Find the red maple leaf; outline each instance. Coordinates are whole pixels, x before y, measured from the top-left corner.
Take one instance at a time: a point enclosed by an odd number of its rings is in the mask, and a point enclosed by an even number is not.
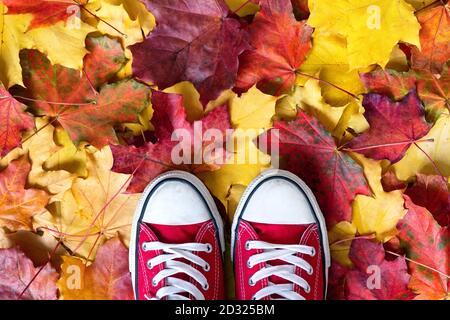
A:
[[[155,127],[155,135],[157,139],[156,143],[149,142],[140,147],[133,146],[113,145],[111,147],[114,157],[114,163],[113,170],[120,173],[134,174],[133,178],[127,191],[133,193],[142,192],[151,180],[165,171],[176,169],[198,172],[218,169],[225,161],[228,155],[222,145],[218,141],[202,140],[201,133],[193,129],[197,126],[204,132],[210,129],[218,130],[223,137],[227,136],[225,132],[231,125],[226,104],[216,108],[201,120],[192,124],[187,121],[182,96],[155,91],[152,95],[152,105],[154,112],[152,123]],[[209,163],[203,159],[203,150],[212,143],[218,143],[215,147],[219,159],[214,159]],[[184,155],[183,159],[190,163],[174,163],[174,151],[177,146],[183,146],[183,150],[190,150],[190,154]],[[202,163],[195,163],[194,159],[199,159]],[[175,132],[178,128],[184,130]],[[220,159],[220,163],[214,161]],[[181,155],[177,151],[177,156]]]
[[[409,210],[404,218],[398,223],[397,228],[400,231],[398,235],[406,251],[409,258],[413,260],[409,265],[412,277],[409,286],[412,290],[418,294],[418,299],[448,299],[449,295],[450,277],[450,232],[448,227],[440,227],[428,210],[420,206],[415,205],[408,196],[405,195],[405,207]]]
[[[357,194],[370,195],[370,190],[364,177],[363,170],[346,152],[340,151],[334,140],[322,125],[314,118],[300,110],[295,120],[290,122],[278,121],[274,122],[274,128],[263,134],[259,139],[267,139],[269,147],[272,143],[279,145],[279,153],[285,163],[282,167],[296,174],[305,181],[315,194],[322,210],[325,214],[329,227],[343,220],[351,221],[351,203]]]
[[[411,53],[412,67],[416,69],[428,70],[432,73],[440,74],[443,66],[450,58],[450,52],[448,44],[450,33],[450,20],[449,5],[442,5],[439,6],[420,11],[417,15],[417,19],[421,25],[420,35],[421,50],[415,47],[412,48]]]
[[[250,43],[255,49],[244,52],[240,58],[240,66],[236,86],[237,92],[245,92],[256,83],[262,91],[270,94],[279,95],[294,84],[296,77],[296,72],[304,61],[307,53],[311,48],[311,39],[312,29],[304,23],[296,21],[290,0],[282,0],[278,1],[262,0],[260,12],[256,16],[254,22],[249,26]]]
[[[419,206],[424,207],[430,212],[441,226],[449,226],[450,222],[450,194],[446,182],[442,176],[417,174],[415,183],[405,191],[405,194],[409,196],[413,203]]]
[[[32,14],[33,16],[29,29],[47,26],[54,24],[60,21],[65,21],[70,17],[77,13],[78,7],[87,3],[87,0],[25,0],[3,0],[3,2],[8,8],[8,14]]]
[[[39,268],[35,268],[32,261],[28,258],[18,248],[12,248],[8,249],[0,249],[0,300],[57,300],[57,291],[56,282],[58,278],[58,273],[51,267],[49,262],[39,272]],[[40,275],[33,280],[38,271]],[[26,291],[24,291],[28,284],[30,284]]]
[[[27,89],[23,95],[36,101],[31,104],[37,114],[44,115],[55,118],[68,133],[75,143],[86,141],[98,148],[118,141],[113,127],[125,122],[136,122],[140,112],[148,106],[150,88],[131,79],[125,80],[110,84],[106,84],[124,65],[126,61],[120,42],[104,36],[96,38],[91,37],[87,39],[86,46],[90,53],[84,58],[84,69],[82,74],[77,70],[63,67],[59,65],[52,65],[45,55],[35,50],[26,50],[21,52],[21,63],[23,70],[23,80]]]
[[[12,149],[21,145],[21,132],[32,129],[34,126],[34,122],[32,116],[26,112],[26,106],[22,104],[12,97],[8,91],[0,84],[0,157],[4,156]]]
[[[345,277],[346,294],[346,298],[350,300],[390,300],[394,299],[409,300],[415,296],[408,288],[410,276],[407,272],[407,265],[404,257],[398,257],[397,259],[390,261],[385,260],[385,252],[382,245],[366,239],[355,239],[352,243],[349,256],[355,267],[355,269],[348,272]]]
[[[370,129],[364,133],[352,140],[348,145],[351,150],[361,153],[368,157],[379,160],[387,159],[393,162],[399,161],[410,146],[419,142],[419,140],[427,134],[431,127],[426,121],[424,117],[424,111],[419,99],[413,90],[399,102],[394,102],[386,96],[375,94],[368,94],[364,96],[363,104],[365,111],[365,115],[370,125]]]
[[[191,81],[199,92],[201,102],[205,105],[211,100],[216,99],[222,91],[233,87],[238,69],[238,57],[248,46],[246,39],[246,33],[240,29],[240,23],[235,19],[227,17],[230,11],[223,0],[205,0],[201,1],[193,0],[178,1],[164,0],[144,0],[145,5],[156,16],[157,26],[144,42],[129,47],[133,54],[133,71],[136,76],[144,81],[155,83],[160,89],[164,89],[182,81]]]

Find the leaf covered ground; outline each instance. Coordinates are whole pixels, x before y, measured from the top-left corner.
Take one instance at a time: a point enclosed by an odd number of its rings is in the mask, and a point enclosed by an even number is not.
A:
[[[449,99],[450,17],[448,1],[384,0],[276,0],[28,0],[1,0],[0,5],[0,251],[0,299],[133,299],[128,267],[128,246],[131,220],[141,192],[152,179],[165,171],[179,169],[195,173],[216,197],[228,229],[239,198],[250,181],[270,166],[270,148],[257,151],[256,136],[274,138],[279,145],[280,167],[298,175],[311,187],[326,217],[332,257],[328,299],[450,299],[450,108]],[[248,139],[235,139],[235,150],[224,150],[223,164],[199,163],[190,165],[175,163],[171,153],[176,144],[171,139],[174,130],[184,128],[193,142],[198,123],[223,133],[231,129],[255,129],[258,134]],[[193,154],[202,154],[210,145],[192,143]],[[246,161],[249,152],[259,153],[258,162]],[[369,285],[374,271],[381,275],[380,282]],[[230,298],[233,291],[233,279],[227,276]]]

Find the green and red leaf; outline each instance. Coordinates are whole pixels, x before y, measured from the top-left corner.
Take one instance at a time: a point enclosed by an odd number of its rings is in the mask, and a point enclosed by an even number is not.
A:
[[[68,133],[72,140],[76,143],[85,141],[99,148],[111,143],[118,143],[114,128],[121,123],[137,122],[139,113],[149,105],[149,97],[150,89],[146,86],[131,79],[109,84],[105,84],[124,66],[127,60],[119,42],[107,37],[100,37],[87,39],[87,48],[92,52],[85,57],[83,74],[76,70],[63,67],[59,65],[52,65],[45,55],[35,50],[26,50],[21,52],[21,60],[24,82],[27,88],[24,95],[37,101],[33,102],[32,106],[37,114],[44,115],[55,118]]]

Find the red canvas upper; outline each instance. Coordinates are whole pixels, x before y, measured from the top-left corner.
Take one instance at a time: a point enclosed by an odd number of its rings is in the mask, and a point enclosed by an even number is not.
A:
[[[250,268],[247,266],[247,262],[250,257],[255,254],[261,253],[264,251],[253,249],[247,250],[245,246],[248,240],[258,240],[276,244],[297,244],[315,247],[316,253],[314,257],[306,254],[296,254],[300,257],[307,261],[313,268],[314,272],[310,275],[302,269],[297,267],[295,269],[295,273],[307,281],[311,289],[310,293],[306,293],[303,289],[294,284],[294,291],[308,300],[313,300],[324,299],[324,262],[322,257],[321,238],[318,225],[314,223],[305,225],[291,225],[269,224],[250,222],[244,220],[240,220],[236,236],[234,259],[236,294],[236,298],[240,300],[249,300],[260,290],[269,284],[269,280],[273,283],[290,283],[284,279],[274,276],[258,281],[252,287],[249,283],[250,277],[257,271],[264,267],[265,263],[261,263]],[[270,261],[271,265],[287,264],[280,260]]]
[[[173,244],[192,243],[212,244],[212,252],[193,252],[206,261],[210,266],[210,270],[206,271],[193,263],[189,263],[190,265],[204,274],[208,281],[209,289],[205,290],[194,280],[189,278],[186,274],[177,274],[173,276],[190,282],[196,286],[204,295],[206,300],[223,299],[224,297],[223,264],[221,250],[217,232],[214,221],[210,220],[205,222],[191,225],[181,225],[174,226],[150,224],[140,223],[139,228],[138,251],[136,257],[137,275],[136,288],[138,300],[142,300],[154,298],[158,290],[165,285],[165,280],[161,281],[155,287],[152,283],[152,279],[164,268],[164,263],[154,266],[150,270],[147,266],[147,261],[164,252],[158,251],[146,251],[142,250],[142,243],[156,241]],[[188,263],[184,258],[179,260]]]

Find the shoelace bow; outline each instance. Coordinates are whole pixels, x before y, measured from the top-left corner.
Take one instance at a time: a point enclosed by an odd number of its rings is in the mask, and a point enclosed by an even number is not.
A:
[[[306,280],[295,274],[295,268],[298,267],[304,270],[310,275],[314,272],[312,266],[305,260],[297,256],[298,253],[314,256],[316,253],[314,248],[310,246],[300,245],[293,245],[273,244],[262,241],[247,241],[245,245],[247,250],[255,249],[264,251],[265,252],[255,254],[250,257],[247,262],[247,266],[250,268],[260,263],[266,263],[267,266],[255,272],[249,279],[249,285],[253,286],[259,281],[274,276],[283,278],[291,283],[275,284],[269,281],[269,285],[258,291],[252,298],[254,300],[259,300],[272,295],[277,295],[288,300],[304,300],[303,296],[294,291],[294,284],[300,286],[306,293],[310,293],[310,286]],[[279,260],[289,263],[282,265],[271,265],[266,262],[273,260]]]
[[[150,300],[159,300],[165,298],[172,300],[188,300],[190,299],[182,294],[188,293],[193,296],[195,300],[204,300],[205,298],[202,292],[192,283],[182,279],[171,276],[178,274],[185,274],[199,283],[204,290],[208,290],[209,286],[207,279],[201,272],[185,262],[174,260],[181,258],[201,267],[207,272],[210,268],[209,264],[204,260],[192,252],[211,252],[213,247],[209,244],[196,243],[174,244],[168,244],[160,242],[144,242],[142,248],[145,251],[163,251],[163,253],[147,261],[147,267],[150,269],[162,263],[165,263],[165,268],[158,272],[152,280],[153,286],[157,286],[164,279],[166,284],[158,290],[155,298],[150,298],[146,295],[145,297]]]

